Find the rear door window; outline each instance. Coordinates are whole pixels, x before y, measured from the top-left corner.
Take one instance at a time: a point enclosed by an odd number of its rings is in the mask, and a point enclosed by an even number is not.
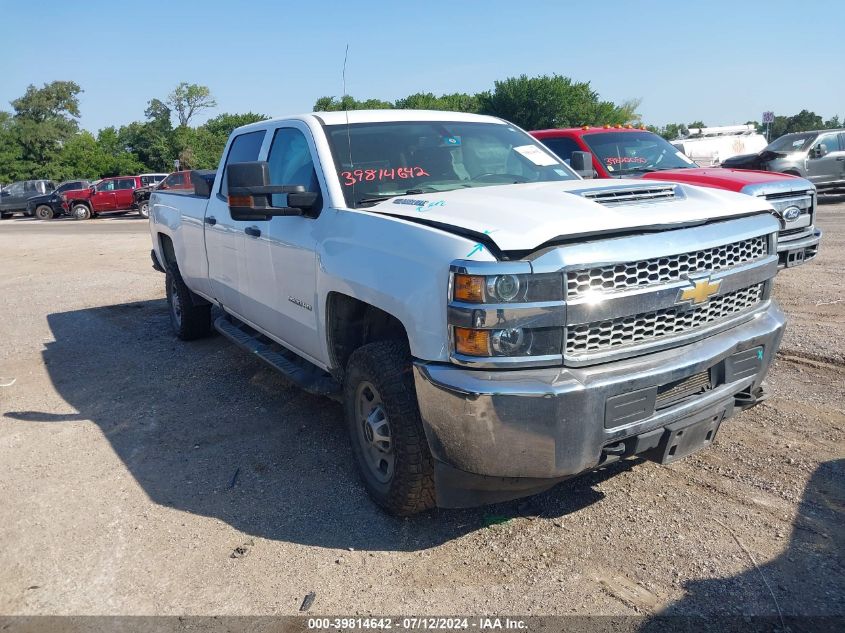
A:
[[[242,134],[234,138],[230,146],[221,180],[220,191],[222,195],[226,196],[228,191],[227,180],[227,168],[230,163],[249,162],[257,160],[266,134],[266,130],[259,130],[259,131]]]

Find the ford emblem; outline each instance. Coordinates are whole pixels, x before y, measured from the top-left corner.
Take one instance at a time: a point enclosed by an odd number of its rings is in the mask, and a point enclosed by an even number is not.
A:
[[[795,206],[790,206],[785,209],[782,213],[783,219],[787,222],[792,222],[798,219],[801,214],[800,208]]]

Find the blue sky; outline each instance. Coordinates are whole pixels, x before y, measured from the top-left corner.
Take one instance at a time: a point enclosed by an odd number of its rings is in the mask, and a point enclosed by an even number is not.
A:
[[[219,105],[209,114],[252,111],[274,116],[309,111],[318,96],[341,94],[341,70],[345,45],[350,44],[346,91],[359,98],[374,97],[391,100],[416,92],[474,92],[491,88],[495,80],[524,73],[530,75],[557,73],[590,82],[604,99],[643,98],[640,110],[647,124],[701,120],[712,126],[758,119],[763,109],[790,115],[805,107],[825,117],[845,114],[845,67],[841,48],[845,35],[845,4],[842,0],[780,1],[567,2],[427,1],[218,2],[141,1],[136,3],[3,0],[0,4],[0,109],[25,91],[27,85],[69,78],[81,84],[81,126],[91,130],[141,119],[148,99],[165,97],[180,80],[209,85]]]

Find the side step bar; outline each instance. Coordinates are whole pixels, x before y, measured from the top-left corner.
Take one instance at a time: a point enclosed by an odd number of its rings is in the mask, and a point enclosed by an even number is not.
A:
[[[299,387],[312,394],[329,397],[341,401],[341,384],[328,373],[246,325],[227,315],[215,319],[214,326],[224,337],[267,363]]]

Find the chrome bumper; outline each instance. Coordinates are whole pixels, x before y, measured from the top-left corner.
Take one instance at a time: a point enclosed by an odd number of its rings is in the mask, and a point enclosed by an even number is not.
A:
[[[723,410],[724,418],[753,402],[778,348],[785,325],[785,317],[776,304],[769,302],[742,325],[689,345],[644,356],[582,368],[562,367],[498,371],[472,370],[451,365],[415,362],[414,375],[421,414],[432,454],[449,476],[438,482],[438,500],[445,480],[454,481],[456,472],[472,478],[523,478],[531,493],[551,486],[554,482],[601,465],[607,447],[677,422],[687,420],[710,410]],[[634,392],[648,392],[709,370],[714,378],[711,390],[659,410],[643,411],[638,417],[629,413],[609,415],[624,409],[626,399],[635,404]],[[736,353],[754,349],[752,367],[736,373]]]
[[[819,244],[822,236],[822,231],[816,227],[812,234],[804,237],[793,240],[778,241],[777,247],[779,268],[792,267],[802,264],[814,258],[818,253]]]

